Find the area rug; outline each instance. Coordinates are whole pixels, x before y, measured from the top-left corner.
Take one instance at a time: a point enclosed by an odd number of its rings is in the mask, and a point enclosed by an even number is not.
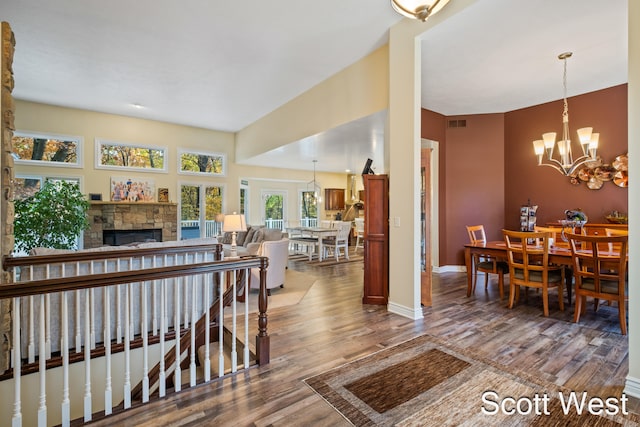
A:
[[[305,379],[305,383],[321,396],[348,421],[357,426],[592,426],[637,426],[640,422],[640,416],[632,413],[623,416],[626,406],[621,396],[603,396],[583,395],[583,390],[569,390],[534,377],[524,372],[504,367],[489,360],[476,357],[466,350],[456,348],[435,337],[424,335],[313,377]],[[602,399],[601,415],[597,413],[597,399]],[[594,399],[596,400],[590,411],[585,404]]]
[[[271,294],[268,298],[268,303],[267,310],[270,311],[276,308],[298,304],[316,281],[317,277],[308,273],[287,269],[285,273],[285,282],[283,288],[275,288],[271,290]],[[249,293],[249,312],[254,313],[258,311],[258,289],[251,289]],[[244,309],[243,303],[239,303],[238,310],[242,313]]]

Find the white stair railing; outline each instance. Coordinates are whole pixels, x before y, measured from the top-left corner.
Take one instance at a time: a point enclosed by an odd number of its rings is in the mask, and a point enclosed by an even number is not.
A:
[[[189,325],[194,328],[199,318],[204,318],[205,326],[211,323],[209,307],[220,291],[236,286],[235,277],[240,270],[248,277],[248,270],[235,268],[224,270],[225,264],[242,263],[255,267],[262,265],[260,258],[237,261],[213,262],[213,251],[205,251],[148,257],[83,261],[92,263],[90,269],[75,262],[73,269],[52,263],[21,268],[22,276],[29,281],[0,287],[0,299],[20,288],[25,296],[11,297],[13,338],[12,358],[13,378],[0,382],[0,387],[9,409],[0,408],[0,425],[69,425],[72,420],[90,421],[97,407],[103,406],[105,415],[111,414],[114,403],[123,402],[126,409],[131,406],[133,384],[142,383],[142,403],[149,401],[152,393],[162,396],[166,395],[166,379],[174,375],[174,392],[181,390],[180,363],[189,352],[191,356],[189,388],[199,381],[211,380],[211,371],[205,368],[205,379],[197,379],[194,358],[197,353],[195,333],[185,348],[181,348],[180,340],[175,340],[184,330],[184,325],[168,317],[170,310],[174,312],[174,319],[181,319],[181,301],[185,288],[190,302]],[[37,368],[35,375],[40,381],[31,392],[25,390],[23,378],[29,381],[31,374],[23,377],[22,370],[24,349],[32,348]],[[119,284],[105,285],[101,289],[75,288],[114,273],[118,273]],[[61,368],[47,369],[47,361],[51,360],[47,350],[47,338],[54,336],[54,355],[61,354]],[[225,310],[231,311],[234,346],[235,350],[237,316],[234,296],[231,308],[220,303],[219,319],[225,319]],[[168,370],[163,357],[168,346],[176,344],[176,360]],[[61,392],[47,395],[46,389],[53,384],[48,378],[62,375]],[[244,346],[244,367],[249,367],[249,323],[245,323]],[[149,385],[149,368],[153,365],[159,365],[159,380]],[[237,369],[237,362],[225,367],[223,359],[218,370],[218,376]],[[117,336],[115,316],[122,315],[123,336]],[[210,344],[209,327],[203,329],[206,353]],[[124,352],[117,355],[112,351],[119,337]],[[154,309],[161,323],[155,332],[152,327]],[[39,282],[47,282],[47,292],[38,294]],[[91,335],[96,329],[101,332],[99,342],[94,343]],[[143,369],[137,373],[130,368],[135,359]],[[133,348],[133,333],[141,342],[141,348]],[[124,305],[119,312],[116,296],[121,294]],[[96,365],[93,349],[104,354]],[[51,281],[68,290],[53,291]],[[137,276],[149,273],[157,274],[141,281]],[[90,273],[75,277],[70,271]],[[113,371],[114,366],[126,366],[122,371]],[[150,292],[148,288],[158,286],[158,293]],[[198,270],[180,273],[198,265]],[[248,322],[248,310],[246,306],[244,322]],[[80,329],[80,343],[74,336]],[[156,344],[149,344],[150,337],[155,337]],[[166,332],[171,332],[170,342],[166,340]],[[232,283],[226,283],[226,277],[233,277]],[[4,392],[9,384],[14,391]],[[38,280],[38,272],[46,273]],[[115,363],[114,355],[122,361]],[[23,320],[34,318],[32,323]],[[186,259],[193,264],[183,264]],[[71,363],[76,359],[82,363]]]

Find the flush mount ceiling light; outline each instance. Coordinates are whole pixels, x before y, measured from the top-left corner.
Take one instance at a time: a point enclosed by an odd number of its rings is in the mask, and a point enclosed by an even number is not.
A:
[[[409,18],[424,21],[430,16],[441,10],[450,0],[392,0],[391,3],[393,8],[399,13]]]

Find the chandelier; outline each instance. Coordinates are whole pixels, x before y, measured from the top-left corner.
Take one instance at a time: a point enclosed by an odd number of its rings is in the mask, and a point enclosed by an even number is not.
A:
[[[409,18],[424,21],[430,16],[438,12],[447,4],[449,0],[391,0],[392,6],[398,13]]]
[[[321,188],[319,184],[317,184],[316,179],[316,166],[317,160],[313,160],[313,180],[308,182],[307,187],[307,189],[313,192],[313,199],[314,197],[313,203],[320,203],[322,200],[320,193]]]
[[[587,127],[576,130],[582,151],[582,155],[574,160],[572,155],[572,151],[569,128],[569,124],[567,94],[567,59],[572,56],[572,52],[564,52],[557,57],[564,62],[563,86],[564,88],[564,108],[562,116],[563,122],[562,139],[557,142],[559,159],[554,158],[554,150],[556,143],[556,132],[543,133],[542,140],[533,141],[534,151],[538,158],[538,166],[550,166],[566,176],[571,176],[579,167],[587,162],[596,160],[596,153],[598,145],[599,133],[592,133],[593,127]],[[546,150],[546,162],[543,162],[543,157]]]

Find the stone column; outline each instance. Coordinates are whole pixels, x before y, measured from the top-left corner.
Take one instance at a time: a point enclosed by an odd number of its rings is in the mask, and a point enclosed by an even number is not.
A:
[[[14,175],[14,166],[12,154],[12,140],[14,128],[14,104],[12,93],[14,85],[12,65],[15,45],[15,38],[10,26],[7,22],[1,22],[2,52],[0,66],[1,85],[0,118],[0,147],[0,169],[1,173],[0,186],[0,256],[8,255],[13,251],[14,243],[13,223],[14,217],[13,192],[12,186]],[[11,333],[11,300],[0,300],[0,372],[4,372],[8,368]],[[0,283],[5,284],[11,282],[11,275],[3,269],[0,269]]]

